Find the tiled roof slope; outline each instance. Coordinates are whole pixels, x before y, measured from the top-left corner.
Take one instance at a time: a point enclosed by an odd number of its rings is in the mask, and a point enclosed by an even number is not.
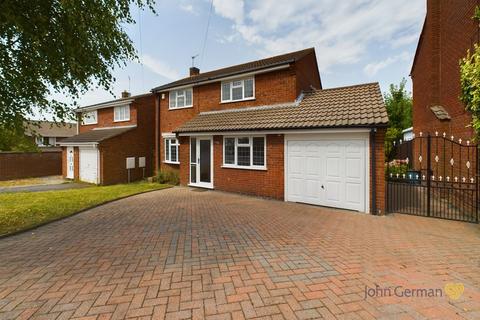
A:
[[[114,137],[124,133],[133,129],[135,129],[135,126],[131,126],[127,127],[123,127],[104,129],[95,129],[85,132],[79,134],[69,138],[67,138],[58,143],[60,144],[81,143],[94,143],[103,141]]]
[[[178,133],[227,131],[250,130],[295,129],[320,128],[349,127],[365,127],[384,126],[388,124],[388,117],[378,82],[353,86],[329,89],[315,90],[306,94],[300,103],[222,111],[201,113],[175,130]]]
[[[69,137],[75,135],[77,130],[77,125],[74,123],[57,123],[50,121],[46,121],[28,120],[27,125],[26,134],[31,136],[32,135],[37,135],[45,137]]]
[[[243,73],[250,72],[272,67],[294,62],[304,57],[309,53],[314,52],[314,48],[309,48],[303,50],[289,53],[268,58],[254,61],[229,67],[224,68],[202,73],[198,75],[184,78],[152,89],[152,91],[160,91],[179,86],[187,85],[210,80],[218,79],[224,77]]]

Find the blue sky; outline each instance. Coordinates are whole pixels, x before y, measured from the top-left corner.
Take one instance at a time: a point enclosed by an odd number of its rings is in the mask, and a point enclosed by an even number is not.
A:
[[[125,89],[135,94],[148,92],[151,88],[187,75],[191,62],[191,56],[199,54],[195,61],[196,66],[205,71],[309,47],[315,47],[323,85],[326,88],[376,81],[380,82],[383,91],[387,91],[389,83],[398,83],[404,77],[411,81],[408,77],[425,14],[426,0],[406,0],[402,1],[380,0],[273,0],[252,1],[245,0],[156,0],[157,16],[147,11],[140,12],[135,8],[133,14],[137,21],[136,25],[127,26],[126,30],[137,48],[140,62],[129,62],[125,68],[115,70],[116,83],[113,90],[117,97]],[[86,105],[100,102],[114,98],[110,93],[97,89],[83,95],[79,103]],[[205,34],[211,3],[213,7],[208,34],[203,52]]]

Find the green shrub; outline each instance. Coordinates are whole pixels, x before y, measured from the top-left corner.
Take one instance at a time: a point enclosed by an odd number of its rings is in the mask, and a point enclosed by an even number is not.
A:
[[[386,176],[389,177],[391,173],[395,178],[398,173],[401,178],[404,174],[406,174],[408,170],[409,169],[407,164],[405,163],[400,163],[397,161],[392,161],[386,165]]]
[[[157,183],[163,184],[178,185],[179,183],[179,176],[177,171],[158,171],[155,179]]]

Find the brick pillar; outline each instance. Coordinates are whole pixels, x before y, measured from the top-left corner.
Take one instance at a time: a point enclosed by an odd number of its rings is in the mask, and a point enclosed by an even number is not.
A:
[[[370,200],[371,198],[371,202],[370,209],[372,214],[384,215],[386,207],[386,194],[385,171],[385,138],[386,128],[377,128],[377,132],[374,134],[373,139],[375,159],[375,172],[371,172],[370,185],[371,185],[370,189],[372,190]],[[375,190],[375,199],[376,197],[375,206],[373,203],[373,190]],[[374,182],[373,178],[375,175],[375,187],[373,187]],[[373,212],[374,209],[377,212]]]

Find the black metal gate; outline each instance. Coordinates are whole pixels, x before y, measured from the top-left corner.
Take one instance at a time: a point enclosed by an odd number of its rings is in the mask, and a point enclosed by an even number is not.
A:
[[[411,141],[398,141],[392,149],[396,159],[388,163],[386,175],[387,185],[387,211],[391,213],[401,213],[478,223],[479,219],[479,191],[478,174],[479,166],[478,148],[476,144],[451,137],[447,137],[445,133],[441,134],[431,134],[415,136]]]

